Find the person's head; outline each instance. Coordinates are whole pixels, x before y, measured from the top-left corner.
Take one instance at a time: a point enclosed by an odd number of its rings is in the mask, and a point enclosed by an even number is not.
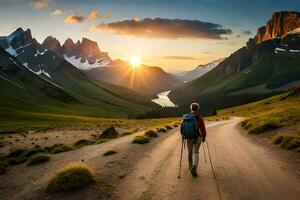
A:
[[[197,103],[192,103],[190,106],[191,113],[192,112],[198,112],[200,108],[200,105]]]

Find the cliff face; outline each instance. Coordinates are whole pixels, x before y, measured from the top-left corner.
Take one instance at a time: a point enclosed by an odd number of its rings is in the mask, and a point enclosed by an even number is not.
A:
[[[292,31],[295,29],[300,27],[300,13],[298,12],[278,12],[274,13],[270,21],[267,22],[266,26],[264,26],[258,29],[255,39],[257,44],[267,40],[273,39],[273,38],[285,36],[288,32]]]

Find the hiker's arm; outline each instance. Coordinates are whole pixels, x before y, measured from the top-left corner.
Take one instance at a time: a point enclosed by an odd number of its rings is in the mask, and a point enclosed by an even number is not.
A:
[[[206,134],[206,130],[203,118],[199,118],[199,126],[202,136],[202,141],[205,142]]]

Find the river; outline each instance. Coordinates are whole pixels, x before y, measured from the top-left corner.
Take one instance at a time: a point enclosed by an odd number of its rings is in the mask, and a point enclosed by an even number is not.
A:
[[[176,105],[169,99],[168,94],[172,91],[170,90],[166,91],[165,91],[158,94],[157,95],[158,98],[154,99],[152,99],[152,102],[154,102],[162,107],[176,107]]]

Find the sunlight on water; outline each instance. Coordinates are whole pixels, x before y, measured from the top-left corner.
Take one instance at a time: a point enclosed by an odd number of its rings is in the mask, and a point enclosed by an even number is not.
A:
[[[152,100],[152,102],[154,102],[163,107],[176,107],[176,105],[169,99],[168,94],[169,94],[171,90],[167,90],[169,91],[162,92],[157,95],[159,97],[157,98]]]

